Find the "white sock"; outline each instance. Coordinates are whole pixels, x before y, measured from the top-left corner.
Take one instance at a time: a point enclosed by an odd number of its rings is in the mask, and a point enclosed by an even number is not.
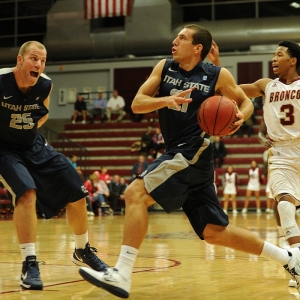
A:
[[[130,280],[135,261],[136,261],[137,255],[139,250],[130,246],[122,245],[121,248],[120,254],[116,265],[115,266],[115,267],[124,278]]]
[[[26,261],[26,257],[29,256],[36,256],[35,247],[35,243],[26,243],[24,244],[20,244],[20,247],[22,259],[24,261]]]
[[[280,248],[266,241],[264,243],[263,249],[260,255],[260,256],[274,261],[278,263],[282,266],[287,264],[291,257],[289,255],[287,250]]]
[[[75,244],[75,248],[78,249],[84,249],[86,245],[88,242],[88,230],[85,234],[79,235],[75,235],[74,233]]]

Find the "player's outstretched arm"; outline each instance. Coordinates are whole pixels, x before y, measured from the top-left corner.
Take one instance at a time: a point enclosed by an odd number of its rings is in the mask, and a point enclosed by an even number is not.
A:
[[[142,85],[138,91],[132,103],[131,108],[134,113],[146,113],[154,111],[164,107],[174,108],[175,109],[180,110],[180,104],[189,103],[193,100],[188,96],[194,89],[194,88],[182,91],[177,94],[165,97],[155,97],[156,92],[159,88],[161,81],[161,76],[164,65],[166,60],[162,59],[155,67],[149,77]]]

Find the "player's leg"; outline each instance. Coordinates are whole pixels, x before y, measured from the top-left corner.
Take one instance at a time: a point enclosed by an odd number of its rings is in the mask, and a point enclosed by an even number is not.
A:
[[[299,287],[300,275],[299,269],[300,267],[299,261],[300,257],[300,252],[298,247],[288,250],[280,248],[267,242],[260,239],[254,234],[247,230],[233,226],[228,225],[227,227],[223,227],[218,225],[208,224],[203,232],[203,236],[206,242],[216,245],[232,248],[241,251],[249,253],[269,259],[274,261],[283,266],[291,275],[297,281]]]
[[[81,268],[80,273],[83,277],[85,279],[92,284],[105,289],[116,296],[123,298],[128,298],[131,285],[131,278],[132,272],[139,248],[146,234],[148,225],[148,213],[147,208],[155,202],[145,189],[144,180],[142,179],[135,179],[125,191],[125,196],[126,206],[122,246],[118,260],[114,268],[108,269],[106,273],[93,271],[86,268]]]
[[[232,194],[231,197],[233,212],[233,214],[237,214],[238,213],[237,209],[236,198],[236,194]]]
[[[256,213],[259,214],[261,213],[260,204],[260,191],[254,191],[255,196],[256,200]]]
[[[247,189],[246,192],[246,196],[243,211],[242,209],[242,213],[247,213],[249,203],[252,192],[252,191]]]
[[[36,202],[36,186],[24,163],[17,154],[12,155],[8,154],[0,156],[0,179],[11,195],[14,208],[13,222],[17,233],[23,262],[21,274],[20,284],[23,289],[28,289],[39,290],[43,289],[43,283],[40,277],[38,262],[36,260],[36,251],[35,247],[37,227]]]
[[[229,194],[224,194],[224,204],[223,209],[225,213],[227,213],[229,200]]]

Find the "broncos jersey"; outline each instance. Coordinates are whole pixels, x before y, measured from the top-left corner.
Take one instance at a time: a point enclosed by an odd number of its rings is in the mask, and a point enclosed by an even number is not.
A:
[[[190,71],[186,71],[181,68],[178,63],[171,59],[167,59],[162,72],[161,82],[159,90],[159,97],[161,97],[173,95],[190,88],[195,87],[195,88],[190,95],[186,95],[186,98],[191,98],[194,100],[190,103],[181,105],[180,111],[165,107],[158,111],[161,129],[165,142],[167,151],[184,143],[189,143],[199,138],[203,130],[198,126],[197,113],[198,109],[204,100],[211,96],[213,96],[215,92],[215,87],[221,68],[209,63],[199,63]]]
[[[0,147],[6,147],[15,149],[22,148],[28,148],[34,144],[38,136],[38,121],[48,113],[48,109],[44,106],[44,101],[48,96],[50,92],[52,84],[51,79],[44,74],[42,74],[35,85],[31,87],[30,91],[25,94],[21,92],[17,85],[12,68],[4,68],[0,70],[0,97],[1,101],[0,110]]]
[[[265,90],[265,100],[263,109],[264,111],[264,119],[268,129],[268,134],[271,139],[275,141],[281,141],[295,139],[300,139],[300,79],[296,80],[290,84],[284,84],[277,78],[268,83]]]

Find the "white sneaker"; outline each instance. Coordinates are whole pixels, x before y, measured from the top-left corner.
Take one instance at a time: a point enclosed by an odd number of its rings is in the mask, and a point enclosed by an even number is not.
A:
[[[300,287],[299,283],[300,281],[300,250],[297,246],[297,248],[292,248],[288,250],[289,256],[291,257],[288,263],[289,264],[284,265],[285,270],[291,275],[292,279],[296,281],[296,288],[298,291],[299,293]]]
[[[95,216],[94,212],[90,211],[87,211],[87,215],[90,216]]]
[[[82,124],[86,124],[86,121],[84,120],[83,119]]]
[[[261,214],[261,209],[257,209],[256,212],[257,214]]]
[[[243,208],[242,211],[243,215],[245,213],[246,215],[247,211],[247,208]]]
[[[238,214],[238,212],[235,208],[232,212],[234,215]]]
[[[224,213],[227,214],[227,210],[225,209],[223,209]]]
[[[73,119],[72,124],[75,124],[75,120],[74,121]]]
[[[288,285],[288,287],[292,287],[296,288],[297,287],[297,283],[294,279],[290,279]]]
[[[131,286],[131,280],[125,280],[116,268],[109,268],[104,272],[98,272],[91,269],[82,266],[79,270],[80,275],[87,281],[92,284],[105,290],[118,297],[123,298],[128,298]]]

